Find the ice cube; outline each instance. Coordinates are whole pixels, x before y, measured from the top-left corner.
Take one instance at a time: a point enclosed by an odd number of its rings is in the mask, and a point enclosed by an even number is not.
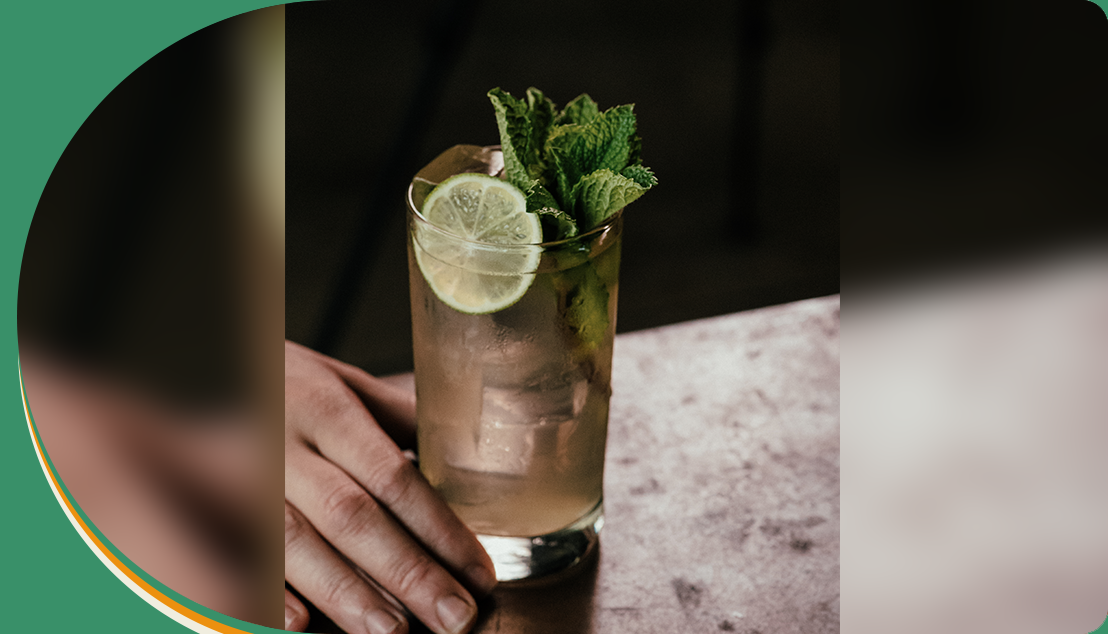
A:
[[[497,176],[503,169],[505,163],[499,146],[456,145],[443,152],[417,173],[415,178],[438,184],[452,175],[462,173],[480,173]]]
[[[564,440],[559,439],[566,434],[561,429],[568,425],[573,426],[584,405],[588,391],[588,384],[577,372],[551,376],[534,384],[523,387],[500,387],[486,386],[483,391],[481,420],[476,440],[476,457],[484,470],[497,473],[521,475],[552,467]]]
[[[588,381],[575,370],[561,374],[546,374],[514,386],[484,384],[481,419],[483,428],[488,423],[530,426],[546,423],[554,423],[573,418],[580,414],[588,392]]]

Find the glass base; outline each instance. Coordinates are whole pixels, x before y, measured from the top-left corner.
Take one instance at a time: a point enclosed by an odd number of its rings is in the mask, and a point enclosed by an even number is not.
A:
[[[603,503],[602,499],[592,510],[572,525],[549,534],[532,537],[510,537],[478,534],[477,537],[493,561],[498,581],[505,582],[539,578],[567,570],[583,560],[598,542],[598,535],[604,523]]]

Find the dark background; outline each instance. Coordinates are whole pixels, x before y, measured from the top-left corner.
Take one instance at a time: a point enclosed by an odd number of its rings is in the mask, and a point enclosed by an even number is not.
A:
[[[560,106],[584,91],[604,108],[635,102],[645,162],[658,176],[661,184],[629,208],[625,228],[618,329],[628,331],[834,293],[839,291],[839,10],[836,2],[735,2],[714,0],[668,3],[566,1],[548,4],[496,1],[330,2],[293,3],[287,7],[286,336],[380,374],[412,369],[402,194],[413,173],[443,150],[458,143],[497,144],[495,117],[485,93],[497,85],[518,96],[529,86],[539,87]]]
[[[956,280],[978,270],[1010,268],[1026,261],[1073,252],[1104,251],[1108,234],[1108,23],[1103,10],[1089,0],[969,0],[957,3],[909,1],[849,0],[841,6],[846,42],[844,92],[848,95],[843,117],[842,180],[842,273],[849,297],[877,296],[932,280]]]

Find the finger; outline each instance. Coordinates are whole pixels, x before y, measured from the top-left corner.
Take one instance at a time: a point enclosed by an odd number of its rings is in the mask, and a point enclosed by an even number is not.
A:
[[[287,631],[304,632],[308,626],[309,620],[309,615],[306,608],[299,599],[286,588],[285,591],[285,625],[284,629]]]
[[[354,366],[342,362],[290,341],[286,341],[286,374],[288,374],[288,360],[292,358],[308,359],[325,366],[338,375],[374,416],[382,427],[397,444],[406,449],[414,449],[416,440],[415,405],[415,392],[392,385],[373,376]]]
[[[286,501],[285,512],[285,575],[288,582],[349,634],[397,634],[408,631],[406,618],[381,593],[362,580],[358,575],[321,537],[297,509]],[[301,631],[307,627],[308,614],[303,605],[286,588],[286,629]],[[297,605],[303,614],[300,628],[290,627],[290,605],[293,601],[294,611]]]
[[[441,634],[455,634],[469,630],[476,616],[476,606],[469,593],[396,522],[388,511],[343,471],[329,461],[305,448],[300,448],[286,464],[286,496],[335,548],[364,570],[434,632]]]
[[[367,413],[356,408],[349,408],[340,415],[332,415],[327,425],[313,425],[311,442],[326,458],[340,466],[377,500],[382,503],[411,534],[430,551],[475,594],[483,597],[496,585],[495,573],[491,560],[473,534],[457,517],[414,466],[384,434]]]
[[[416,404],[415,393],[384,381],[367,373],[356,367],[328,357],[322,358],[360,398],[380,425],[401,448],[414,450],[416,442]]]

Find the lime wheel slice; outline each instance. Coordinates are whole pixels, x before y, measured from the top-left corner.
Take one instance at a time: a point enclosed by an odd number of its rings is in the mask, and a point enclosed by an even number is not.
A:
[[[466,173],[454,176],[442,182],[426,198],[420,214],[434,227],[428,227],[417,222],[413,234],[415,257],[423,276],[436,296],[451,308],[469,314],[484,314],[496,312],[513,305],[525,294],[532,283],[541,254],[542,229],[537,215],[527,212],[524,194],[508,182],[488,175]]]

